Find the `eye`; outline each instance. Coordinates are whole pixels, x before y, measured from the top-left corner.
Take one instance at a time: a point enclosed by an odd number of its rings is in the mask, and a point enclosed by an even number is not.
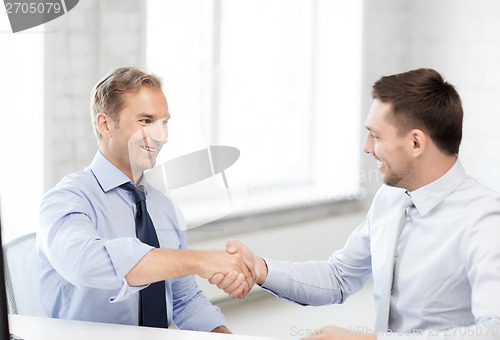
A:
[[[138,121],[142,123],[144,123],[142,124],[148,125],[152,123],[152,120],[150,119],[142,119]]]

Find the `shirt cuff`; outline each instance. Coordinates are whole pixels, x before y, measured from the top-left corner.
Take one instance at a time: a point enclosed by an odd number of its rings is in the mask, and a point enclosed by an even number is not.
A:
[[[287,284],[290,279],[291,273],[290,267],[290,263],[271,259],[263,258],[268,268],[268,272],[266,280],[261,286],[261,287],[278,295],[276,292],[283,291]]]
[[[136,286],[129,286],[127,280],[123,277],[122,286],[119,292],[116,296],[112,297],[109,299],[110,303],[114,303],[123,301],[127,299],[133,294],[149,286],[150,285]]]

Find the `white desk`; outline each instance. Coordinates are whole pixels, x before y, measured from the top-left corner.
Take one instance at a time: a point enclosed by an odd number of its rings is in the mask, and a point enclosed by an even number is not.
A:
[[[179,340],[257,340],[272,339],[267,338],[239,335],[235,335],[189,331],[185,331],[173,329],[162,329],[101,323],[66,320],[17,315],[9,315],[9,324],[10,332],[26,340],[98,340],[102,339],[111,340],[160,340],[168,340],[172,339]]]

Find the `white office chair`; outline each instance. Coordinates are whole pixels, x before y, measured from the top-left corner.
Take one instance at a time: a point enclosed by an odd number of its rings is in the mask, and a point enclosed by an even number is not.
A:
[[[7,243],[3,246],[5,266],[5,275],[7,295],[9,304],[10,313],[35,316],[46,316],[41,305],[40,298],[39,282],[40,280],[36,250],[36,233],[30,233]]]

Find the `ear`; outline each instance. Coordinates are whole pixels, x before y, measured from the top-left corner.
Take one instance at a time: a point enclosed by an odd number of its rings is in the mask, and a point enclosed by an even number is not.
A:
[[[418,129],[414,129],[409,133],[411,144],[411,151],[414,158],[417,158],[422,155],[425,151],[428,145],[429,138],[422,130]]]
[[[96,117],[96,125],[99,131],[103,138],[110,138],[111,136],[111,131],[110,127],[112,123],[111,118],[106,113],[100,112]]]

